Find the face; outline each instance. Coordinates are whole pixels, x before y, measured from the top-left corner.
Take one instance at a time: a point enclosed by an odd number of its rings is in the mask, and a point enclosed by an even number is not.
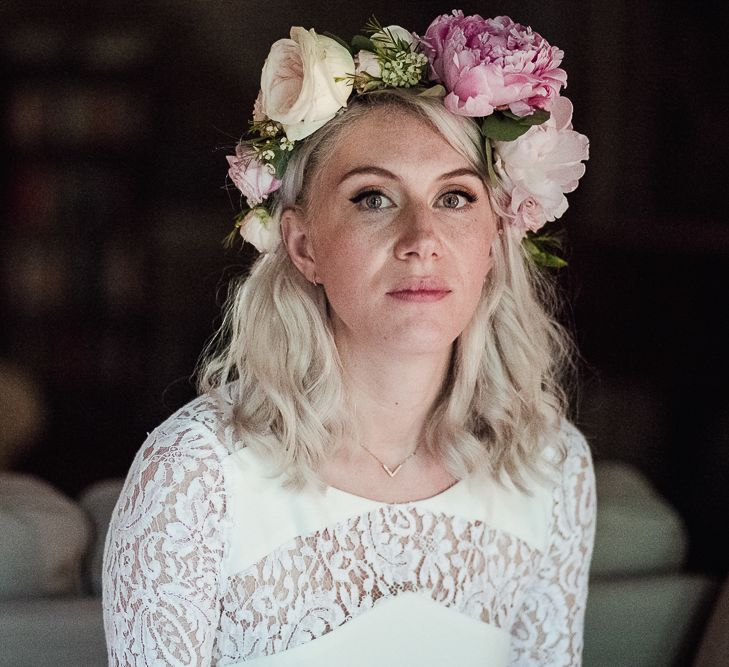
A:
[[[469,322],[477,306],[491,264],[490,249],[497,230],[484,182],[470,165],[447,141],[422,121],[406,113],[376,110],[346,129],[312,181],[305,212],[284,217],[284,232],[291,257],[305,276],[322,284],[330,305],[330,314],[336,343],[408,354],[420,354],[446,351]]]

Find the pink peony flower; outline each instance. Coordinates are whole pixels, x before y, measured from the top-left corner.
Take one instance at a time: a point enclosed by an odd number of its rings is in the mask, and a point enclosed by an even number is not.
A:
[[[431,63],[432,78],[442,83],[449,92],[444,101],[446,107],[453,113],[474,117],[488,116],[496,109],[508,108],[515,114],[522,116],[530,115],[535,109],[549,110],[561,87],[566,85],[567,73],[559,67],[564,53],[550,44],[537,33],[503,16],[492,19],[484,19],[477,15],[465,17],[461,10],[454,10],[453,15],[442,15],[431,23],[422,42],[424,51]]]
[[[581,162],[589,158],[589,140],[571,128],[572,104],[566,97],[558,97],[553,102],[550,119],[543,124],[531,127],[525,134],[513,141],[503,142],[494,142],[495,169],[505,189],[511,196],[511,212],[514,216],[514,224],[522,229],[536,231],[546,222],[561,217],[569,205],[564,194],[575,190],[586,166]]]
[[[235,156],[226,156],[229,166],[228,176],[247,200],[248,206],[252,208],[260,204],[270,194],[278,189],[281,183],[272,172],[272,168],[268,165],[259,161],[253,151],[242,144],[238,144]]]

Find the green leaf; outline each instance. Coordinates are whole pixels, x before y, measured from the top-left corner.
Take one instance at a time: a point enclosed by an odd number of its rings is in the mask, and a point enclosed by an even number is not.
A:
[[[527,234],[528,238],[536,245],[541,248],[546,246],[547,247],[555,248],[559,250],[563,247],[562,233],[550,234],[542,232],[533,232],[529,231]]]
[[[239,236],[239,228],[236,226],[227,234],[222,243],[224,248],[229,249],[233,247],[236,241]]]
[[[533,242],[529,236],[525,236],[522,241],[522,245],[527,251],[532,256],[539,253],[540,251],[537,245]]]
[[[546,111],[542,110],[535,110],[531,115],[520,117],[519,123],[523,125],[532,126],[539,125],[547,121],[550,117],[550,113]]]
[[[492,185],[495,186],[499,181],[494,169],[493,150],[489,139],[487,137],[484,142],[485,155],[487,168],[489,179]]]
[[[351,45],[351,49],[352,53],[356,53],[361,50],[364,50],[372,52],[376,52],[376,48],[372,40],[362,35],[355,35],[352,39]]]
[[[527,132],[530,126],[523,125],[512,119],[505,116],[499,112],[496,112],[484,118],[482,123],[481,130],[484,137],[498,141],[513,141]]]
[[[372,15],[367,22],[362,30],[363,34],[372,34],[383,31],[383,27],[374,15]]]
[[[536,259],[535,259],[539,265],[550,268],[562,268],[568,265],[565,260],[553,254],[542,251]]]
[[[519,116],[508,110],[501,110],[494,113],[500,113],[505,117],[515,121],[522,125],[532,126],[541,124],[547,121],[550,117],[550,113],[540,109],[535,109],[532,114],[525,116]]]
[[[522,241],[522,245],[527,252],[534,263],[540,266],[550,268],[561,268],[567,266],[567,261],[541,247],[544,240],[549,239],[548,243],[554,245],[559,245],[559,240],[554,237],[532,235],[525,236]]]
[[[350,53],[354,53],[351,46],[344,40],[336,35],[329,32],[325,32],[324,35],[334,40],[349,51]]]
[[[521,117],[515,114],[509,110],[505,109],[506,110],[501,110],[497,112],[500,113],[504,116],[511,119],[516,121],[520,120]]]
[[[278,179],[282,179],[286,169],[289,159],[291,153],[288,151],[277,151],[276,156],[272,162],[275,168],[275,174]]]
[[[403,38],[396,36],[394,32],[388,28],[384,28],[381,35],[378,36],[377,43],[381,50],[392,52],[409,53],[413,51],[411,43]]]
[[[240,228],[246,215],[250,212],[250,208],[246,206],[233,218],[235,223],[233,229],[226,236],[223,240],[223,246],[227,249],[231,248],[240,237]]]

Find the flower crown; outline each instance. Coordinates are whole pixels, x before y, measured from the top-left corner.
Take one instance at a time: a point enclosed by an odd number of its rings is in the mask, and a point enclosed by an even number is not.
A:
[[[422,38],[398,26],[383,27],[373,18],[349,44],[332,35],[324,35],[299,27],[291,27],[290,38],[274,42],[262,70],[260,91],[255,103],[248,138],[238,143],[235,156],[227,156],[230,178],[245,198],[245,206],[236,219],[236,230],[262,253],[273,250],[281,240],[277,222],[272,216],[272,194],[278,189],[295,146],[341,112],[352,96],[378,89],[409,88],[413,94],[439,96],[450,113],[471,117],[480,126],[489,176],[510,198],[503,216],[522,234],[524,247],[537,264],[558,267],[566,263],[550,251],[559,244],[556,237],[537,233],[545,223],[559,218],[569,206],[564,194],[574,190],[586,168],[582,162],[588,158],[588,139],[571,128],[572,105],[559,91],[566,85],[567,73],[559,67],[564,53],[535,32],[504,16],[488,19],[455,10],[434,20]]]

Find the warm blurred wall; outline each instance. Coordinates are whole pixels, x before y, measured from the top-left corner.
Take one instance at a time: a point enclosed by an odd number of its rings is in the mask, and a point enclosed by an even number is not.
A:
[[[81,204],[70,223],[79,228],[68,234],[61,215],[30,231],[8,215],[0,232],[6,286],[10,253],[37,243],[43,257],[63,251],[76,259],[69,270],[84,278],[74,326],[65,311],[33,321],[17,315],[8,291],[0,293],[0,352],[47,371],[45,389],[53,410],[47,438],[26,465],[72,493],[102,475],[123,474],[146,432],[194,393],[187,379],[206,338],[212,333],[227,278],[244,269],[253,254],[222,250],[218,241],[227,232],[235,207],[235,194],[225,192],[225,153],[245,128],[268,47],[295,23],[344,36],[353,35],[370,15],[423,32],[434,15],[452,8],[432,1],[406,2],[254,2],[175,0],[139,3],[70,1],[63,4],[7,0],[0,9],[3,40],[4,166],[10,177],[3,189],[3,203],[12,203],[20,169],[37,176],[41,167],[69,174],[88,167],[100,178],[80,180]],[[543,1],[464,2],[465,13],[506,14],[531,25],[564,50],[576,127],[591,138],[591,160],[565,219],[571,248],[571,269],[560,278],[573,306],[564,316],[574,324],[583,355],[584,413],[581,420],[599,457],[619,456],[637,463],[681,509],[690,525],[695,546],[694,564],[701,569],[725,570],[729,553],[715,546],[714,530],[729,502],[727,351],[729,328],[723,305],[729,270],[729,229],[723,209],[729,126],[722,118],[728,101],[721,56],[729,15],[724,6],[701,3],[690,9],[657,1]],[[19,89],[50,80],[75,91],[88,73],[91,88],[113,85],[145,101],[135,141],[112,150],[102,142],[67,153],[55,140],[24,148],[13,142],[7,119]],[[150,50],[137,67],[104,74],[78,56],[89,35],[112,34],[118,29],[148,35]],[[66,44],[55,62],[21,66],[8,55],[8,44],[29,26],[60,34]],[[95,258],[110,256],[113,293],[122,300],[110,311],[104,286],[90,287]],[[31,212],[46,200],[36,181],[26,187]],[[83,368],[83,358],[98,358],[106,350],[107,366]],[[112,162],[115,176],[103,176]]]

